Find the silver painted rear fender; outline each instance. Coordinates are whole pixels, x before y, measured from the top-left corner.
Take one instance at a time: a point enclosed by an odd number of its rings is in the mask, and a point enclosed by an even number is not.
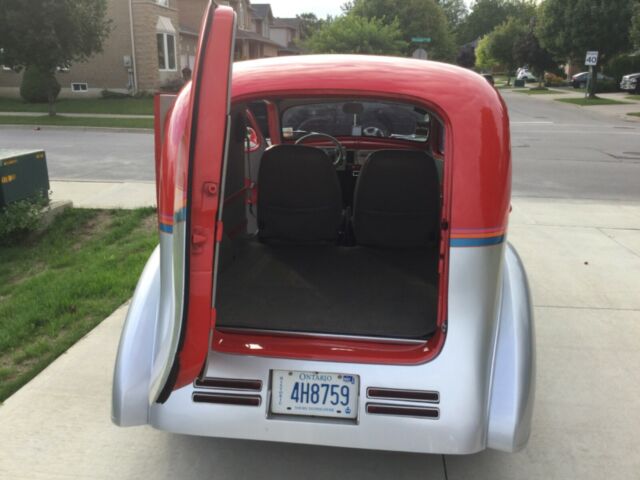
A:
[[[502,297],[494,361],[488,430],[488,447],[511,452],[521,450],[526,444],[530,435],[535,389],[535,340],[534,323],[530,292],[525,270],[515,249],[508,244],[504,266]]]
[[[129,308],[121,336],[115,365],[112,396],[112,421],[118,426],[134,426],[148,423],[149,403],[149,387],[160,292],[160,248],[156,248],[147,262],[139,281]]]

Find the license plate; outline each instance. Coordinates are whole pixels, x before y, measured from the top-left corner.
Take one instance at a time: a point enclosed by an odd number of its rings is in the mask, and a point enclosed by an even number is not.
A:
[[[278,414],[353,419],[357,417],[359,386],[359,376],[337,373],[272,370],[271,413]]]

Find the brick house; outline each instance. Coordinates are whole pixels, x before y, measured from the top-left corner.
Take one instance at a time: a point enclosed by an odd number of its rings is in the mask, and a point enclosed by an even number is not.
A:
[[[164,86],[181,83],[184,68],[193,70],[203,14],[208,4],[208,0],[107,0],[107,15],[112,21],[112,32],[103,46],[103,52],[94,56],[87,62],[74,64],[68,69],[60,70],[56,76],[62,88],[61,97],[78,97],[97,96],[105,89],[122,93],[153,92]],[[217,2],[234,7],[238,17],[235,59],[239,60],[277,56],[284,46],[270,37],[272,25],[275,21],[269,4],[251,4],[250,0],[230,0]],[[22,75],[0,65],[0,96],[18,96]]]

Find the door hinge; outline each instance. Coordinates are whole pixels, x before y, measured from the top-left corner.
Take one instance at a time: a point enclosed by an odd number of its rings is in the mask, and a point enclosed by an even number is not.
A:
[[[200,253],[202,250],[208,239],[207,230],[201,227],[194,227],[192,233],[191,239],[192,251],[194,253]]]

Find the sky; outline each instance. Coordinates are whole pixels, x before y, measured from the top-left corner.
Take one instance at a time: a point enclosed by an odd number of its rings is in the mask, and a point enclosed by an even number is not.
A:
[[[293,17],[298,14],[308,12],[315,13],[319,18],[323,18],[327,15],[338,15],[342,12],[340,8],[347,0],[252,0],[252,3],[270,3],[275,17]],[[465,0],[467,4],[471,3],[470,0]]]

